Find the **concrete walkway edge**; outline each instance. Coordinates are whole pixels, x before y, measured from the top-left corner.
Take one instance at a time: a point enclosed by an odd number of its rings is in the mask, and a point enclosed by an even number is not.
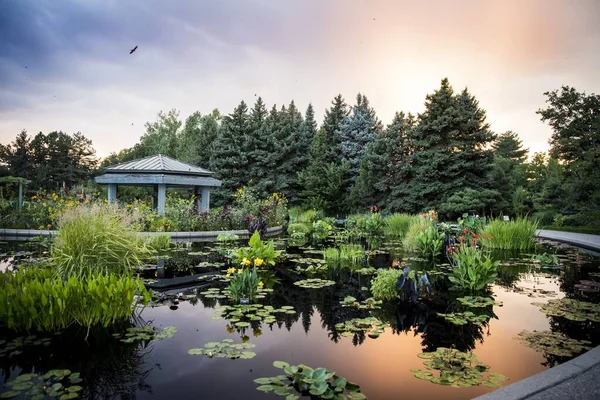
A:
[[[477,397],[476,400],[517,400],[526,399],[550,389],[554,388],[564,382],[576,378],[592,368],[600,365],[600,346],[599,346],[569,361],[520,381],[514,383],[490,393]]]
[[[589,250],[600,252],[600,235],[586,234],[547,230],[537,230],[536,237],[544,239],[555,240]]]

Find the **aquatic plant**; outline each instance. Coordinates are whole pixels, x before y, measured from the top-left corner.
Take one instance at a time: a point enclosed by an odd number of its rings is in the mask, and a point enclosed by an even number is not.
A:
[[[456,349],[451,349],[440,347],[434,352],[419,353],[418,357],[424,359],[424,363],[426,371],[418,368],[414,368],[410,370],[416,378],[428,381],[436,384],[453,386],[454,387],[468,387],[482,385],[489,387],[496,388],[500,387],[502,383],[508,379],[507,377],[496,373],[488,373],[486,377],[482,374],[489,371],[489,366],[481,363],[473,353],[467,353],[461,352]],[[433,373],[427,371],[439,371],[437,376]]]
[[[483,252],[474,246],[463,245],[456,251],[452,253],[452,268],[449,279],[457,289],[474,293],[483,291],[497,279],[497,273],[499,261],[494,261],[488,256],[484,256]]]
[[[549,316],[562,317],[572,321],[583,322],[587,320],[594,322],[600,322],[600,304],[596,304],[567,298],[563,298],[559,299],[552,299],[545,303],[540,303],[536,302],[531,304],[539,307],[542,312]]]
[[[282,251],[275,249],[273,240],[269,240],[267,244],[262,241],[259,233],[255,230],[249,241],[249,246],[236,249],[233,253],[235,263],[242,264],[246,259],[249,263],[244,265],[255,265],[258,258],[266,265],[275,265],[275,259],[281,255]],[[260,264],[255,266],[261,266]]]
[[[304,288],[317,289],[333,285],[337,282],[330,280],[324,280],[316,278],[311,278],[313,279],[307,279],[294,282],[294,285]]]
[[[165,233],[153,235],[147,239],[146,244],[149,249],[156,251],[164,251],[170,249],[171,245],[171,238],[169,234]]]
[[[361,393],[358,385],[347,380],[324,368],[318,368],[314,369],[303,364],[297,365],[291,365],[286,362],[280,361],[274,361],[273,366],[283,370],[286,375],[280,375],[273,377],[255,379],[254,382],[260,385],[257,390],[265,392],[272,392],[276,395],[284,397],[288,400],[295,400],[304,395],[309,395],[319,399],[344,399],[357,400],[366,399],[366,396]]]
[[[430,224],[427,219],[421,217],[414,219],[402,241],[402,245],[405,250],[410,251],[416,251],[418,248],[417,239],[416,239],[419,234],[426,231]]]
[[[592,342],[585,340],[577,340],[569,338],[560,332],[542,331],[532,331],[524,330],[518,334],[517,340],[523,344],[537,351],[545,354],[563,357],[571,357],[593,348],[592,346]]]
[[[231,268],[228,272],[228,276],[231,272],[233,275],[230,280],[229,285],[229,290],[231,297],[234,301],[238,301],[242,298],[246,298],[251,300],[255,299],[259,289],[263,284],[257,273],[256,268],[246,268],[235,270],[235,268]],[[233,272],[229,271],[233,270]]]
[[[406,235],[411,225],[420,217],[415,215],[395,213],[386,217],[384,220],[384,235],[388,238],[396,240],[402,240]]]
[[[276,314],[297,314],[293,306],[283,306],[277,310],[273,306],[260,304],[244,305],[237,304],[239,305],[227,306],[221,306],[214,311],[218,312],[210,319],[227,319],[231,323],[240,328],[248,327],[252,321],[264,322],[268,324],[271,324],[277,321]]]
[[[17,397],[24,393],[28,398],[35,399],[43,399],[47,397],[59,398],[61,400],[67,400],[77,398],[80,392],[83,388],[77,384],[83,381],[82,380],[79,373],[73,373],[67,369],[54,369],[42,375],[33,373],[22,374],[15,378],[4,383],[4,386],[9,389],[1,394],[0,398],[5,399]]]
[[[142,281],[129,275],[119,276],[112,274],[91,274],[84,280],[74,276],[64,279],[59,276],[52,270],[47,268],[30,267],[11,272],[0,273],[0,309],[0,321],[6,322],[7,327],[18,331],[34,329],[43,332],[54,332],[62,330],[71,325],[77,325],[88,328],[98,325],[107,326],[118,321],[124,321],[141,311],[141,306],[148,304],[151,298]]]
[[[437,227],[433,224],[429,224],[429,226],[425,230],[418,233],[415,238],[416,246],[420,253],[422,257],[432,259],[440,255],[443,247],[444,241],[444,234],[438,231]]]
[[[255,345],[249,342],[234,344],[232,339],[225,339],[220,342],[209,342],[205,344],[203,348],[194,348],[187,351],[191,355],[204,355],[210,358],[246,359],[250,359],[255,357],[257,353],[246,350],[255,347]]]
[[[437,313],[438,316],[443,317],[446,321],[455,325],[463,325],[472,324],[480,326],[488,322],[491,317],[485,314],[477,315],[470,311],[464,312],[458,312],[445,314],[443,313]]]
[[[559,258],[554,254],[548,254],[545,252],[542,254],[537,254],[533,256],[532,257],[532,261],[536,261],[540,263],[543,267],[547,268],[551,268],[558,267],[559,265]]]
[[[483,232],[487,238],[480,241],[485,247],[493,249],[514,250],[529,250],[535,247],[535,234],[538,227],[537,222],[526,218],[518,218],[511,221],[506,221],[497,219],[489,222]]]
[[[335,248],[327,248],[323,251],[324,259],[329,263],[338,263],[340,260],[340,253],[339,249]]]
[[[133,343],[137,341],[141,341],[148,342],[152,340],[160,340],[173,338],[174,334],[178,331],[175,326],[169,326],[159,329],[151,325],[144,325],[144,326],[128,328],[126,332],[118,333],[114,333],[112,336],[124,343]]]
[[[312,223],[311,236],[313,240],[319,241],[323,241],[329,237],[333,230],[333,228],[330,224],[323,220],[319,220]]]
[[[32,346],[49,346],[52,340],[48,337],[38,337],[35,335],[30,335],[26,336],[20,336],[15,338],[8,342],[0,338],[0,358],[7,356],[12,357],[12,356],[20,354],[24,348]]]
[[[102,272],[127,273],[134,267],[142,264],[144,259],[151,255],[151,251],[145,244],[144,240],[139,238],[135,230],[135,222],[127,211],[112,205],[95,205],[88,207],[79,207],[67,209],[60,218],[58,222],[58,233],[51,249],[51,260],[56,266],[58,272],[64,279],[73,276],[84,278],[95,272]]]
[[[365,250],[361,245],[357,244],[342,244],[340,247],[340,253],[339,258],[341,262],[349,263],[352,265],[356,265],[362,262],[365,257]]]
[[[351,307],[361,309],[367,309],[372,310],[381,308],[382,301],[371,297],[366,299],[363,301],[359,301],[355,298],[351,296],[347,296],[339,303],[344,307]]]
[[[374,339],[380,336],[384,331],[387,324],[374,317],[369,317],[365,318],[355,318],[335,325],[336,331],[341,332],[341,336],[346,337],[353,337],[356,333],[365,332],[369,337]]]
[[[502,302],[495,301],[492,297],[475,296],[466,296],[455,299],[463,305],[468,307],[475,308],[482,308],[495,305],[502,306]]]
[[[327,272],[328,268],[328,266],[324,264],[316,264],[314,265],[309,265],[305,267],[304,268],[298,265],[295,269],[290,269],[290,272],[291,271],[298,274],[304,274],[310,276],[312,276],[316,274],[321,274]]]
[[[371,280],[371,290],[375,299],[388,300],[398,299],[401,295],[397,289],[397,284],[399,277],[404,273],[398,269],[381,269],[377,271],[377,275]]]
[[[240,238],[237,234],[229,233],[221,233],[217,236],[216,240],[218,244],[223,245],[230,245],[240,240]]]

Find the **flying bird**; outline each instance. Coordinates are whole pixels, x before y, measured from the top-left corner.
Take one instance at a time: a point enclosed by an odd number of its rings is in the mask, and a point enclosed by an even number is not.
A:
[[[129,54],[133,54],[136,50],[138,48],[137,44],[133,49],[130,50]]]

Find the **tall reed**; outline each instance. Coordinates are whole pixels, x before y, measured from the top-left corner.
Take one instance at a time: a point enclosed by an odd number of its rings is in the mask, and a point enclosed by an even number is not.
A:
[[[535,235],[537,228],[537,222],[527,218],[520,218],[510,221],[505,221],[497,219],[491,221],[484,229],[481,241],[484,246],[491,249],[514,250],[528,250],[535,247]]]
[[[417,219],[422,218],[419,216],[402,213],[396,213],[386,217],[385,220],[384,233],[386,237],[390,239],[401,240],[406,236],[410,227]]]
[[[426,219],[419,216],[420,217],[415,218],[409,228],[402,242],[404,249],[410,251],[414,251],[418,249],[418,243],[417,238],[421,233],[425,233],[430,224]]]

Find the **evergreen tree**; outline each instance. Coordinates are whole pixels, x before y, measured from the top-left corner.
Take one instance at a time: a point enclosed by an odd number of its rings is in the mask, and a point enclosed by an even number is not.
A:
[[[382,131],[382,125],[376,116],[374,109],[370,105],[367,97],[359,93],[357,96],[357,102],[350,114],[346,116],[336,132],[336,141],[338,147],[341,160],[349,162],[350,168],[350,179],[353,183],[358,175],[361,161],[366,152],[368,144]]]
[[[243,100],[235,109],[232,113],[224,117],[217,136],[215,140],[211,157],[211,168],[215,172],[216,178],[222,181],[222,186],[215,193],[216,204],[226,204],[235,190],[243,186],[248,184],[249,179],[247,154],[245,148],[247,136],[250,130],[250,121],[246,104]]]
[[[349,113],[348,106],[345,102],[341,94],[340,94],[332,100],[332,105],[329,109],[325,111],[325,115],[322,127],[325,136],[327,152],[322,156],[324,156],[331,161],[337,162],[342,160],[339,153],[339,138],[337,133],[339,130],[345,118]]]
[[[277,118],[277,110],[275,109],[269,114],[261,97],[259,97],[251,111],[250,118],[250,130],[246,140],[246,149],[248,157],[248,169],[252,187],[262,196],[266,196],[274,190],[275,184],[273,170],[275,166],[273,155],[275,151],[275,143],[273,133],[274,122]]]
[[[304,121],[303,121],[297,141],[297,158],[298,170],[304,170],[308,165],[311,146],[317,131],[317,123],[315,119],[313,105],[309,104],[306,111]]]
[[[415,152],[412,157],[413,172],[407,192],[408,196],[407,201],[414,212],[426,208],[435,208],[447,200],[455,193],[467,188],[478,190],[487,188],[489,184],[488,177],[492,159],[492,152],[486,148],[493,141],[494,137],[485,121],[485,111],[479,107],[478,102],[466,89],[456,96],[448,80],[443,78],[441,88],[426,97],[425,112],[419,115],[419,125],[414,131]]]
[[[276,191],[285,194],[291,204],[297,203],[298,199],[298,191],[297,174],[304,164],[304,158],[301,154],[303,120],[302,115],[296,107],[293,100],[286,110],[283,106],[280,115],[280,128],[276,135],[276,151],[278,158],[275,170],[277,174],[276,185]]]
[[[492,146],[495,157],[500,157],[514,161],[517,164],[522,163],[527,159],[528,149],[523,148],[522,141],[516,133],[508,130],[507,132],[500,134],[496,139]]]
[[[31,172],[32,165],[30,144],[31,140],[26,131],[27,130],[22,130],[11,144],[5,146],[0,144],[0,163],[7,164],[11,175],[15,177],[22,177],[29,178],[28,174]]]
[[[206,168],[210,167],[209,166],[213,143],[218,133],[219,127],[219,122],[221,117],[218,109],[214,109],[211,114],[202,116],[199,112],[195,112],[186,119],[183,129],[179,135],[177,153],[177,159],[195,165]]]

